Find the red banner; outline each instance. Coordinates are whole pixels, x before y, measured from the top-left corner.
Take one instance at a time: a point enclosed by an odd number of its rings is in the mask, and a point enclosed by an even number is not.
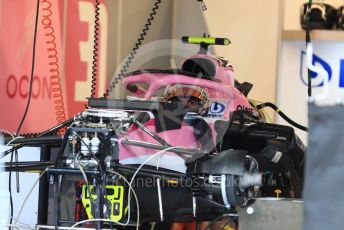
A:
[[[88,0],[65,1],[51,0],[40,0],[40,4],[36,48],[36,53],[31,102],[28,114],[22,128],[21,133],[41,132],[72,116],[85,108],[86,100],[91,94],[91,78],[92,74],[94,23],[95,8],[94,1]],[[0,107],[1,111],[0,128],[15,132],[25,109],[28,98],[32,64],[34,30],[36,13],[36,1],[10,0],[2,0],[0,4],[1,13],[0,18],[0,28],[1,32],[0,43]],[[100,22],[98,63],[96,96],[100,95],[99,91],[106,87],[106,64],[107,12],[105,4],[101,2],[100,9]]]

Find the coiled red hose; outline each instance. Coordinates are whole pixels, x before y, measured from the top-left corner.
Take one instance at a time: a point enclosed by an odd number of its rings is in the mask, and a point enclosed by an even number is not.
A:
[[[64,103],[60,75],[60,70],[57,47],[56,42],[55,30],[53,26],[51,17],[53,13],[51,9],[52,3],[48,0],[40,0],[44,5],[42,8],[42,18],[41,22],[45,31],[44,35],[47,38],[46,43],[48,46],[47,50],[48,54],[49,64],[50,82],[53,99],[56,118],[58,124],[64,122],[66,119]]]

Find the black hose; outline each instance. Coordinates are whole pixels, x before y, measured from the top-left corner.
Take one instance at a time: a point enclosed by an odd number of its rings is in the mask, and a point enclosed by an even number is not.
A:
[[[264,108],[265,107],[269,107],[273,109],[275,111],[286,121],[293,126],[301,130],[308,132],[308,128],[297,123],[291,119],[284,113],[274,104],[270,102],[265,102],[267,103],[263,103],[256,106],[257,109],[260,110]]]
[[[309,2],[307,6],[306,26],[306,47],[310,42],[311,44],[310,29],[310,20],[311,10],[312,0],[309,0]],[[310,97],[312,96],[311,75],[311,70],[309,69],[307,70],[308,76],[308,84],[307,82],[308,88],[308,96]]]

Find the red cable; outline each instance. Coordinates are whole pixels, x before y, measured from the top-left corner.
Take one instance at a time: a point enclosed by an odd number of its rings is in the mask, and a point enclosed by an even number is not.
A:
[[[66,119],[64,103],[60,76],[59,65],[58,52],[56,48],[56,43],[55,30],[52,24],[51,17],[53,13],[51,9],[52,3],[48,0],[41,0],[42,3],[46,5],[46,6],[42,8],[43,15],[43,19],[41,21],[42,24],[46,33],[44,34],[47,39],[46,43],[49,47],[47,49],[49,62],[50,84],[54,102],[54,106],[56,118],[58,124],[64,122]],[[59,132],[60,134],[65,133],[63,129],[62,132]]]

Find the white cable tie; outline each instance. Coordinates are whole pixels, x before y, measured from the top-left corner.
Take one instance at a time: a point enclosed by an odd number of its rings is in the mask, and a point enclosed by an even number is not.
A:
[[[157,178],[157,183],[158,193],[159,207],[160,217],[161,223],[164,219],[163,211],[162,202],[161,190],[160,183],[160,178]]]
[[[275,163],[278,163],[282,156],[283,155],[282,152],[278,151],[276,151],[274,156],[271,161]]]
[[[193,196],[193,216],[195,219],[196,215],[196,209],[197,207],[196,204],[197,206],[196,202],[196,198],[197,197]]]

